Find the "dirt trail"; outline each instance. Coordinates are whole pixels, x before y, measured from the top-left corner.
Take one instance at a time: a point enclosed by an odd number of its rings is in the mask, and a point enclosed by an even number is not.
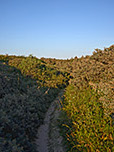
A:
[[[65,148],[63,148],[63,142],[62,144],[63,139],[60,135],[59,132],[59,128],[57,126],[57,118],[59,117],[60,111],[60,103],[59,105],[61,98],[62,100],[62,96],[64,91],[62,90],[59,94],[57,98],[52,102],[45,116],[44,123],[39,127],[36,141],[37,149],[38,152],[65,152]]]

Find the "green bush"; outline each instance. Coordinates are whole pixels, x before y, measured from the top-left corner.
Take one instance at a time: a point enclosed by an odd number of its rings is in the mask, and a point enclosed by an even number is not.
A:
[[[26,152],[30,151],[32,152],[36,152],[34,143],[33,142],[36,136],[38,127],[42,124],[45,114],[50,104],[55,98],[58,93],[59,89],[46,87],[38,88],[39,87],[35,80],[28,78],[30,77],[23,76],[20,72],[20,71],[15,68],[2,63],[0,63],[0,151],[7,152],[11,151],[12,152]]]
[[[58,88],[63,88],[68,85],[68,79],[69,81],[68,73],[64,74],[66,73],[57,70],[46,64],[45,62],[34,57],[28,56],[30,57],[22,58],[16,58],[9,60],[9,65],[18,68],[21,72],[23,74],[26,76],[29,76],[34,79],[38,81],[36,82],[40,85],[39,86],[43,87],[43,86],[56,88],[60,87]]]
[[[69,84],[71,84],[67,87],[65,95],[65,99],[63,103],[63,110],[61,117],[62,131],[63,135],[66,139],[69,151],[93,151],[102,152],[106,151],[109,152],[114,151],[114,126],[112,120],[110,116],[114,117],[113,116],[114,108],[113,100],[114,102],[114,72],[113,68],[114,64],[114,45],[110,47],[103,50],[96,49],[92,56],[88,56],[79,58],[75,57],[68,60],[46,59],[45,58],[39,59],[31,55],[28,57],[20,56],[16,56],[0,55],[0,117],[0,138],[0,151],[8,152],[9,151],[15,152],[16,151],[28,151],[35,152],[35,147],[32,141],[34,140],[37,130],[38,126],[42,123],[45,113],[50,104],[54,99],[58,93],[61,88],[65,88]],[[99,95],[101,91],[103,96]]]
[[[104,114],[104,110],[102,105],[103,104],[99,102],[99,97],[101,96],[90,87],[84,88],[79,89],[74,86],[68,86],[68,87],[65,94],[64,106],[63,104],[64,117],[61,118],[65,121],[63,121],[63,128],[67,141],[70,143],[69,147],[69,151],[92,151],[105,152],[105,151],[109,152],[114,151],[114,126],[112,125],[112,121],[110,117],[109,117]]]

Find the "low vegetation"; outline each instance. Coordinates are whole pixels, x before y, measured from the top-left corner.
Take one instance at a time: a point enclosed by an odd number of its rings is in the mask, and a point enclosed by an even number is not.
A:
[[[35,58],[30,57],[26,58],[22,57],[6,56],[1,56],[0,69],[0,117],[0,151],[7,152],[11,151],[12,152],[24,152],[28,151],[35,152],[35,148],[34,139],[35,139],[38,127],[42,124],[44,117],[45,113],[47,110],[51,102],[54,100],[58,93],[60,89],[67,85],[68,81],[67,75],[63,73],[47,67],[47,66],[39,60]],[[51,77],[51,81],[47,80],[50,79]]]
[[[63,109],[62,107],[63,112],[61,116],[62,133],[66,140],[68,147],[68,151],[76,151],[103,152],[105,151],[110,152],[114,151],[114,119],[111,118],[114,117],[114,45],[109,48],[102,51],[97,49],[92,56],[88,56],[77,59],[77,58],[72,61],[72,70],[71,74],[74,78],[70,80],[70,85],[67,87],[63,103]]]
[[[110,152],[114,151],[114,105],[114,46],[112,46],[103,50],[96,49],[91,56],[87,56],[79,58],[76,57],[68,60],[47,59],[45,58],[38,59],[31,55],[28,57],[20,56],[16,56],[0,55],[0,115],[0,151],[9,152],[9,151],[16,152],[27,152],[29,151],[34,152],[36,151],[34,143],[35,138],[38,127],[42,124],[45,114],[50,104],[55,98],[61,89],[65,88],[64,100],[61,102],[62,106],[62,110],[59,121],[59,125],[61,129],[61,133],[65,139],[65,143],[67,146],[67,151],[73,152],[71,151],[98,152]]]
[[[100,152],[109,151],[109,152],[114,151],[114,145],[113,147],[114,137],[114,127],[112,124],[112,120],[110,116],[105,115],[104,111],[103,104],[99,101],[100,95],[97,91],[98,90],[94,91],[89,85],[87,88],[83,87],[81,89],[75,88],[77,87],[70,85],[66,90],[63,108],[63,112],[64,112],[61,117],[61,121],[63,133],[63,135],[66,139],[68,143],[67,144],[69,145],[68,148],[69,151],[78,151],[76,152],[83,151],[88,151],[92,152],[96,151]]]

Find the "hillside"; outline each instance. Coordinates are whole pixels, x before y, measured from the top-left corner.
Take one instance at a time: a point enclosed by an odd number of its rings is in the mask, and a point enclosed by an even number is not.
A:
[[[60,89],[61,88],[65,87],[68,83],[67,73],[64,73],[50,68],[40,60],[30,57],[27,58],[23,57],[9,56],[5,56],[1,55],[0,58],[1,58],[0,65],[0,108],[0,125],[0,151],[7,152],[5,151],[17,152],[36,151],[33,142],[35,139],[37,133],[37,129],[42,123],[46,112],[51,102],[54,100],[58,93]]]
[[[58,124],[60,128],[62,136],[64,137],[65,143],[67,147],[67,151],[102,152],[110,152],[114,151],[114,118],[113,120],[114,114],[114,45],[103,50],[96,49],[91,56],[87,56],[79,58],[76,57],[68,60],[62,60],[47,58],[43,58],[39,59],[31,55],[27,57],[22,56],[18,56],[0,55],[0,116],[1,114],[0,121],[1,125],[0,126],[0,151],[9,152],[9,151],[14,152],[36,152],[36,146],[34,143],[35,137],[36,139],[37,130],[42,123],[46,112],[49,107],[51,103],[57,96],[61,89],[65,89],[64,98],[61,102],[61,112],[60,116],[58,120]]]
[[[63,103],[63,112],[61,116],[60,122],[61,122],[62,133],[66,140],[68,147],[68,151],[95,151],[102,152],[106,151],[110,152],[114,151],[114,119],[112,119],[114,116],[114,46],[111,46],[110,48],[102,50],[97,49],[92,56],[88,56],[80,58],[81,59],[76,58],[71,61],[71,65],[72,69],[71,74],[74,77],[68,82],[70,83],[66,90]]]

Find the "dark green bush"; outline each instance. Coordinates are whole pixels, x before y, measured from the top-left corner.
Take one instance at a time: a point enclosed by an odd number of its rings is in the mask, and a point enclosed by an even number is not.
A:
[[[35,80],[33,80],[30,78],[22,75],[20,71],[15,68],[2,63],[0,63],[0,151],[7,152],[11,151],[12,152],[26,152],[30,151],[32,152],[36,152],[34,143],[33,142],[36,136],[38,127],[42,124],[45,114],[50,104],[55,98],[59,90],[60,89],[44,87],[37,88],[39,87]]]

